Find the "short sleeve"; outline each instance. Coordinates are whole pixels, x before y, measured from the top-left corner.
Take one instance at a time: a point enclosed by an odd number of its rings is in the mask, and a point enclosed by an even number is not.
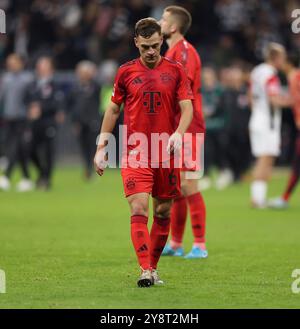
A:
[[[178,101],[190,99],[190,100],[194,99],[193,94],[191,87],[190,82],[184,69],[182,65],[178,66],[179,74],[178,78],[177,89],[177,99]]]
[[[115,78],[115,80],[112,93],[111,101],[118,105],[120,105],[124,102],[125,94],[125,89],[123,77],[123,71],[120,69],[119,69]]]
[[[267,80],[266,85],[267,94],[270,96],[272,96],[280,94],[280,81],[278,77],[279,76],[273,75],[272,77]]]

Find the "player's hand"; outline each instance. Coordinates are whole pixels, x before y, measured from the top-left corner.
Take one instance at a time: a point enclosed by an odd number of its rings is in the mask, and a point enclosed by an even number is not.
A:
[[[99,148],[101,149],[97,149],[94,159],[94,164],[95,170],[99,176],[102,176],[107,163],[106,162],[107,158],[105,150],[105,148]]]
[[[170,136],[167,147],[167,150],[168,154],[172,154],[177,152],[181,150],[182,146],[182,136],[180,133],[176,132]]]
[[[33,121],[39,119],[41,115],[42,112],[39,103],[34,102],[34,103],[31,104],[29,108],[29,112],[28,115],[29,119]]]

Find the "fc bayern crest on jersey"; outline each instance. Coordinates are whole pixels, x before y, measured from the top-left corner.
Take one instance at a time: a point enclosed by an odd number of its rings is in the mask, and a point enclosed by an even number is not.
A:
[[[133,177],[129,177],[126,181],[126,186],[128,190],[133,190],[135,188],[136,182],[134,178]]]
[[[167,83],[171,82],[173,78],[170,73],[166,72],[162,73],[160,75],[161,80],[163,83]]]

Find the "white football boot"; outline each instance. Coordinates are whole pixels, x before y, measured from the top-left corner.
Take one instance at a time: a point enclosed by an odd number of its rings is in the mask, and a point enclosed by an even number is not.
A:
[[[17,185],[16,188],[18,192],[25,192],[32,191],[35,187],[34,183],[29,179],[27,179],[23,178]]]
[[[11,186],[10,181],[6,176],[0,176],[0,190],[4,191],[8,191],[9,190]]]

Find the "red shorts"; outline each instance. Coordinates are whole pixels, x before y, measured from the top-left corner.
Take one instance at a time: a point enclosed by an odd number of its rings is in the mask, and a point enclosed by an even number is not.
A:
[[[121,171],[125,195],[127,197],[134,194],[143,192],[147,193],[152,194],[152,197],[163,199],[172,199],[180,195],[180,170],[177,168],[122,168]]]
[[[204,160],[204,133],[198,133],[197,135],[195,134],[189,134],[185,135],[183,143],[183,147],[182,152],[183,156],[182,161],[182,166],[181,170],[184,171],[203,171],[204,167],[203,168]]]

